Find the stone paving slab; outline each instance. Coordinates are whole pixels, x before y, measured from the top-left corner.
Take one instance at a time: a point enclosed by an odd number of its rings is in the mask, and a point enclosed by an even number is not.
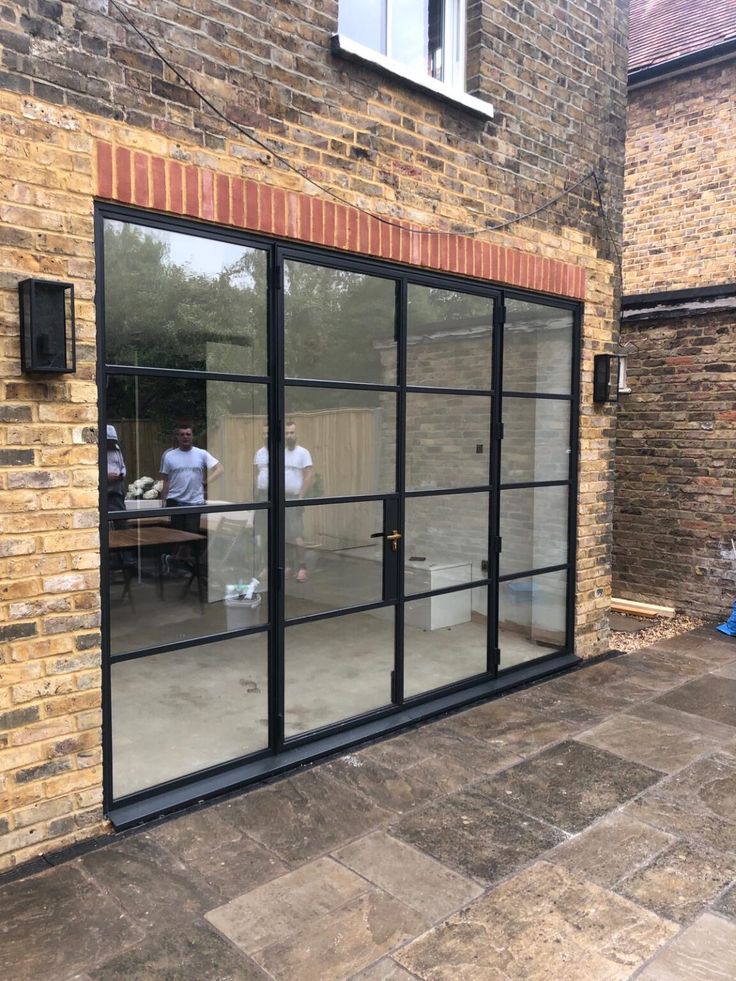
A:
[[[613,888],[621,880],[626,878],[677,841],[676,837],[638,821],[623,811],[616,811],[560,845],[546,856],[555,864],[564,866],[572,873],[604,887]]]
[[[658,697],[656,701],[660,704],[724,724],[731,725],[736,719],[736,679],[708,676],[693,680],[682,686]]]
[[[670,725],[687,732],[694,732],[702,737],[715,740],[718,744],[726,744],[736,740],[736,717],[731,725],[724,724],[682,711],[654,701],[650,701],[643,704],[626,709],[627,715],[636,715],[653,723],[660,722],[666,725]]]
[[[352,981],[416,981],[416,976],[408,973],[407,971],[390,958],[382,958],[373,965],[354,975]]]
[[[237,946],[250,954],[297,933],[309,923],[334,912],[370,889],[371,885],[363,878],[330,858],[321,858],[241,896],[207,913],[206,919]]]
[[[570,833],[581,831],[594,821],[657,782],[662,775],[651,768],[627,761],[616,755],[576,741],[567,741],[544,751],[497,776],[475,786],[491,799],[500,800],[530,816]]]
[[[518,874],[395,955],[396,960],[416,976],[430,981],[534,981],[553,978],[569,981],[623,981],[678,931],[676,926],[594,884],[576,878],[565,869],[541,861]]]
[[[627,712],[616,716],[577,737],[581,741],[632,761],[666,773],[675,772],[705,753],[713,751],[722,745],[721,741],[691,730],[649,718],[644,710],[641,717]]]
[[[88,974],[89,981],[176,981],[258,981],[268,981],[268,976],[252,961],[233,948],[230,944],[201,922],[191,922],[185,930],[156,930],[148,934],[143,942],[114,957]]]
[[[380,890],[373,890],[364,894],[331,915],[314,922],[293,936],[256,953],[255,958],[277,981],[341,981],[422,932],[428,924],[425,918]]]
[[[637,981],[732,981],[736,974],[736,925],[707,912],[678,937],[641,973],[637,975]]]
[[[290,864],[302,864],[387,822],[395,815],[373,803],[359,791],[332,777],[320,767],[288,777],[270,786],[251,792],[232,802],[230,808],[222,813],[226,819]]]
[[[497,880],[520,868],[565,838],[562,832],[540,821],[521,815],[473,785],[465,790],[448,796],[404,817],[390,828],[391,833],[465,875],[471,876],[486,884]]]
[[[199,874],[225,901],[289,871],[288,866],[274,854],[241,832],[225,818],[231,806],[229,801],[187,814],[151,827],[146,833],[146,837],[157,843],[175,859]]]
[[[492,981],[715,981],[736,976],[736,642],[705,629],[514,692],[251,791],[122,836],[57,868],[0,886],[0,976],[19,981],[180,981],[262,981],[407,981],[411,978]]]
[[[217,902],[219,895],[202,877],[197,870],[175,859],[144,833],[126,838],[107,847],[91,852],[80,859],[81,864],[100,888],[115,900],[131,919],[146,928],[158,923],[161,909],[167,909],[167,923],[176,920],[186,924],[209,909]]]
[[[432,786],[425,783],[409,769],[397,770],[358,754],[349,754],[321,767],[324,772],[362,793],[383,809],[401,813],[429,800],[435,795]]]
[[[37,981],[44,978],[62,979],[82,971],[111,953],[142,940],[145,932],[109,897],[86,876],[78,863],[70,863],[0,888],[0,963],[3,973],[14,981]]]
[[[715,900],[736,876],[736,856],[719,853],[684,842],[678,842],[665,851],[654,857],[650,863],[630,876],[618,885],[616,891],[658,914],[680,923],[686,923],[701,911],[707,903]]]
[[[334,858],[424,916],[430,922],[436,922],[464,906],[484,891],[480,885],[454,872],[425,854],[382,832],[376,832],[334,853]]]

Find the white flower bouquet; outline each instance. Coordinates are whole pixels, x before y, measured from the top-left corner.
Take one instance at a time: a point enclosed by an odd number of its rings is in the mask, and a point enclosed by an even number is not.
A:
[[[128,486],[126,496],[126,500],[137,501],[143,500],[148,501],[159,499],[163,485],[163,481],[154,481],[153,478],[144,476],[139,478]]]

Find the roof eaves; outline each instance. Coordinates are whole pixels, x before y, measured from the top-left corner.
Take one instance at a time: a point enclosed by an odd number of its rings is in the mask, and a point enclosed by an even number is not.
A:
[[[725,60],[736,55],[736,37],[720,43],[667,61],[637,69],[628,74],[628,85],[629,89],[637,88],[666,77],[681,74],[700,66]]]

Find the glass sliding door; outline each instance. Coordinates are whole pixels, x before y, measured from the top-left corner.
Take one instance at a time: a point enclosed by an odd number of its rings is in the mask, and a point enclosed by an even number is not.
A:
[[[105,802],[112,812],[153,813],[161,800],[179,802],[265,776],[355,738],[355,728],[376,736],[394,724],[495,690],[502,672],[569,649],[574,568],[577,325],[574,307],[512,297],[487,284],[399,267],[102,205],[98,209],[101,433],[101,514],[106,747]]]
[[[269,496],[259,489],[253,461],[269,417],[267,251],[130,219],[104,218],[99,225],[104,265],[104,436],[101,504],[104,530],[105,635],[109,662],[112,765],[107,767],[108,796],[120,799],[265,749],[269,743],[269,601],[262,584],[251,585],[269,565]]]
[[[502,415],[505,435],[501,444],[500,497],[499,629],[500,669],[512,667],[560,650],[567,645],[567,596],[571,533],[571,491],[574,472],[572,417],[573,404],[574,320],[573,310],[508,298],[503,335],[503,378]]]
[[[411,283],[408,287],[406,343],[404,557],[403,690],[405,697],[413,697],[484,674],[492,666],[488,641],[489,522],[491,491],[492,433],[492,388],[494,301],[487,296]]]
[[[284,737],[288,739],[359,717],[392,704],[394,696],[398,540],[384,537],[398,530],[397,471],[397,289],[396,280],[288,258],[283,263],[283,319],[284,405],[283,452],[279,459],[282,540],[284,685],[283,694]]]

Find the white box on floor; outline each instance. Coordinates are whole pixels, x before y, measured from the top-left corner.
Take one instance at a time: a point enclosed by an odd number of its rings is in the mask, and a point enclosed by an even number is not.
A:
[[[412,601],[409,595],[466,583],[471,579],[471,562],[410,561],[405,562],[405,593],[407,597],[405,609],[405,621],[407,625],[426,630],[434,630],[471,621],[471,593],[470,589]],[[383,545],[368,545],[344,550],[342,554],[367,561],[382,562]],[[378,609],[373,615],[385,618],[387,613]]]

